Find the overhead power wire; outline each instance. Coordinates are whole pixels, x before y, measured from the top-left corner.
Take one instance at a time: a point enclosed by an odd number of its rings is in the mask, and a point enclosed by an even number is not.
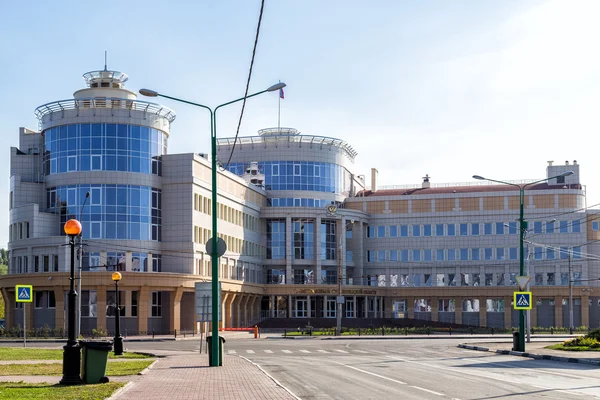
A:
[[[226,171],[227,170],[233,155],[238,137],[245,108],[246,101],[248,94],[252,73],[258,41],[263,13],[265,0],[262,0],[258,22],[256,32],[251,61],[246,85],[244,98],[242,103],[242,107],[233,144],[228,160],[225,166]]]

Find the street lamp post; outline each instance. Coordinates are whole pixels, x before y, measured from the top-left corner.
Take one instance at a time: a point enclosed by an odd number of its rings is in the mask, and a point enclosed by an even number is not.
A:
[[[539,183],[561,177],[565,177],[573,174],[573,171],[568,171],[559,175],[520,185],[518,184],[502,181],[487,178],[477,175],[473,175],[473,179],[484,180],[517,187],[519,190],[519,244],[520,251],[519,256],[520,276],[524,276],[524,240],[527,229],[527,224],[524,218],[524,192],[527,187]],[[524,310],[519,310],[519,335],[518,348],[514,350],[524,352],[525,350],[525,315]]]
[[[74,287],[75,253],[75,237],[81,233],[82,229],[80,222],[75,219],[70,219],[65,224],[64,231],[69,237],[70,250],[71,255],[70,262],[70,290],[68,294],[68,338],[67,343],[63,348],[63,376],[60,382],[63,385],[76,385],[82,382],[79,375],[80,367],[80,347],[77,342],[75,336],[75,308],[77,293]]]
[[[208,106],[165,95],[149,89],[140,89],[139,93],[145,96],[152,97],[162,97],[194,106],[203,108],[209,111],[210,115],[211,137],[211,144],[212,194],[211,198],[212,204],[212,239],[211,259],[212,271],[212,322],[212,366],[220,366],[219,354],[218,321],[219,323],[218,313],[219,309],[218,298],[218,275],[219,271],[218,256],[217,211],[217,176],[216,113],[219,108],[268,92],[278,91],[287,85],[284,83],[278,83],[265,90],[222,104],[212,109]]]
[[[79,266],[78,268],[77,291],[79,294],[77,297],[77,316],[76,331],[75,335],[78,339],[81,333],[81,302],[82,272],[83,244],[81,232],[78,236],[79,240],[79,258],[78,262]],[[84,208],[88,199],[90,195],[89,190],[86,195],[79,214],[79,220],[82,220],[82,216]]]
[[[121,273],[117,272],[113,272],[111,277],[115,284],[115,298],[116,302],[115,309],[115,325],[114,348],[114,356],[123,355],[123,340],[120,334],[120,304],[118,284],[122,277]]]

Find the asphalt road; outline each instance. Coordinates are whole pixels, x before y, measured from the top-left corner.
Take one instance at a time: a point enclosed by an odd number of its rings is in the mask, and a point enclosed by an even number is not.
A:
[[[442,399],[470,400],[497,399],[600,399],[600,368],[582,364],[563,363],[460,349],[455,346],[466,339],[331,340],[311,339],[250,339],[242,335],[228,338],[225,348],[225,363],[229,357],[244,357],[257,364],[300,399],[378,399],[413,399],[417,400]],[[173,342],[126,342],[126,347],[131,350],[147,350],[199,351],[199,340]]]

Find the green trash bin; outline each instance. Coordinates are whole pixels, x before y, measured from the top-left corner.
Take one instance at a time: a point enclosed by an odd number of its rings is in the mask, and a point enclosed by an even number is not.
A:
[[[219,366],[223,366],[223,345],[226,341],[224,337],[219,336],[219,344],[218,348],[219,354]],[[206,340],[207,340],[209,359],[209,365],[211,366],[213,365],[212,358],[212,336],[207,336]]]
[[[108,359],[108,354],[112,349],[112,341],[79,341],[82,351],[81,377],[84,382],[89,384],[102,383],[107,383],[109,380],[106,374]]]

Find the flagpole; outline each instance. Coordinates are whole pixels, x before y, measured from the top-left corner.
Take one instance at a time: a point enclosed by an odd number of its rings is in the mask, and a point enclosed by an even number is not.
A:
[[[280,114],[281,96],[281,88],[280,91],[278,98],[278,132],[280,129]]]

